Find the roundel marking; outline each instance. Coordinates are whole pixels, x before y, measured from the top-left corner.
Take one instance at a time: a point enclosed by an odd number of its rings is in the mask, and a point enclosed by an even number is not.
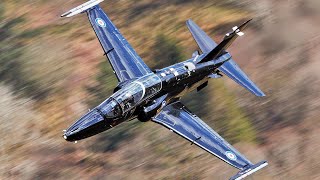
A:
[[[102,27],[106,27],[106,24],[104,20],[100,18],[96,18],[95,21],[98,26]]]
[[[232,152],[230,151],[226,151],[225,154],[226,155],[228,159],[235,161],[237,160],[237,156]]]

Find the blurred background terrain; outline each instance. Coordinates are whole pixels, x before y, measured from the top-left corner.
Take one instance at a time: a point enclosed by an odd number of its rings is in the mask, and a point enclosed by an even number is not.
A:
[[[61,132],[88,110],[110,96],[117,82],[85,15],[81,15],[67,19],[60,18],[60,14],[84,2],[79,0],[54,0],[1,0],[0,5],[0,150],[0,179],[227,179],[238,171],[218,159],[157,124],[151,122],[141,123],[136,120],[125,123],[109,131],[74,144],[65,142]],[[320,179],[320,138],[319,134],[320,98],[319,92],[320,64],[320,0],[314,0],[186,0],[142,0],[138,1],[124,0],[107,0],[101,4],[116,25],[148,65],[153,68],[160,68],[189,58],[198,47],[185,26],[185,21],[191,18],[218,42],[232,27],[241,23],[250,18],[254,18],[246,32],[245,36],[238,39],[229,50],[233,57],[244,70],[261,88],[268,96],[258,99],[226,77],[216,80],[211,80],[208,87],[201,92],[188,95],[183,100],[188,107],[255,163],[266,158],[270,165],[253,176],[254,179]]]

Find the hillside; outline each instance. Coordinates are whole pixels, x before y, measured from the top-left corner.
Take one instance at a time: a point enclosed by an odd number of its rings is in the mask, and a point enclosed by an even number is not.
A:
[[[61,14],[84,1],[48,1],[6,0],[0,2],[0,129],[1,136],[0,165],[0,179],[227,179],[238,171],[162,127],[151,122],[142,123],[136,120],[128,122],[109,131],[75,144],[65,142],[61,132],[89,109],[101,102],[110,95],[117,82],[85,15],[80,15],[70,19],[59,18]],[[319,78],[320,38],[319,34],[320,6],[318,0],[276,1],[260,1],[246,0],[242,1],[194,0],[166,0],[162,1],[142,0],[137,2],[126,0],[117,1],[107,0],[101,4],[119,29],[150,67],[159,68],[181,61],[191,56],[194,51],[198,49],[185,25],[185,21],[191,18],[218,42],[233,27],[250,18],[254,18],[248,29],[245,36],[238,39],[229,50],[234,58],[245,71],[268,95],[264,98],[257,98],[227,78],[209,81],[209,87],[198,93],[192,93],[182,100],[188,107],[254,162],[264,159],[268,160],[270,165],[252,177],[258,179],[320,179],[320,153],[314,150],[319,146],[318,132],[319,128]]]

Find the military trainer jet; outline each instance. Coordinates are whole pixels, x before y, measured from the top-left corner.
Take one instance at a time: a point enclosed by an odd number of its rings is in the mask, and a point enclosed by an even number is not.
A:
[[[159,70],[151,70],[143,61],[122,35],[98,4],[104,0],[91,0],[61,15],[63,17],[70,17],[80,13],[86,13],[94,31],[99,40],[105,55],[110,63],[119,82],[112,95],[99,105],[91,110],[77,121],[69,128],[64,133],[63,137],[68,141],[77,141],[97,134],[104,131],[112,128],[125,121],[131,120],[135,118],[143,122],[150,120],[163,126],[174,132],[234,167],[241,171],[230,179],[241,179],[268,165],[266,161],[255,164],[251,163],[248,159],[234,148],[198,117],[180,102],[180,98],[185,94],[191,91],[195,90],[199,91],[207,86],[209,79],[221,78],[223,73],[232,79],[255,95],[258,96],[266,96],[245,74],[234,61],[231,56],[226,50],[237,37],[244,35],[243,31],[246,27],[250,20],[238,27],[236,25],[229,34],[228,32],[221,43],[217,44],[202,30],[191,20],[187,20],[187,25],[202,52],[196,51],[190,59]]]

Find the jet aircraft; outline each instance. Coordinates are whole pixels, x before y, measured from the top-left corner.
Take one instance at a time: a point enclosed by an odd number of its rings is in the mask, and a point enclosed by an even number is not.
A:
[[[242,179],[268,165],[267,161],[262,161],[256,164],[252,163],[185,106],[179,99],[187,93],[195,90],[199,91],[207,86],[210,79],[221,78],[224,74],[257,96],[266,96],[248,77],[239,67],[226,50],[237,37],[244,35],[243,31],[247,26],[250,20],[238,27],[236,26],[229,32],[219,44],[215,43],[202,29],[191,20],[186,21],[187,26],[202,52],[196,51],[190,59],[158,70],[151,70],[138,55],[132,47],[122,35],[99,5],[104,0],[91,0],[61,15],[63,17],[70,17],[80,13],[86,13],[93,29],[101,45],[105,55],[110,63],[119,82],[112,95],[99,105],[91,110],[83,116],[64,132],[63,136],[65,140],[74,142],[97,134],[112,128],[126,121],[136,118],[142,122],[151,121],[159,124],[167,128],[234,167],[240,170],[236,175],[230,178],[234,180]]]

